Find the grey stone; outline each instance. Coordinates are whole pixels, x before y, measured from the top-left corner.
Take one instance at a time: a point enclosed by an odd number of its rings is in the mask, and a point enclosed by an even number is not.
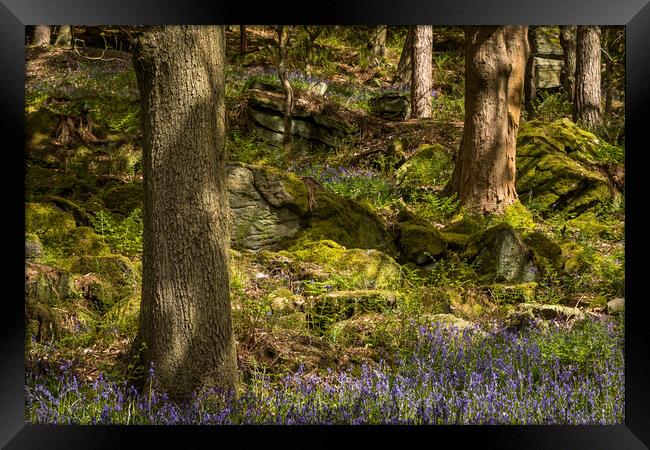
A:
[[[34,259],[42,255],[43,251],[43,247],[41,242],[37,235],[33,234],[27,234],[25,238],[25,259]]]
[[[406,95],[397,93],[387,93],[371,98],[369,103],[372,113],[378,116],[393,120],[405,120],[410,114],[410,100]]]
[[[311,85],[308,90],[311,94],[318,96],[324,96],[324,95],[328,88],[328,85],[324,82],[320,81]]]
[[[611,315],[616,315],[621,314],[624,312],[625,306],[625,299],[623,298],[617,298],[610,300],[607,304],[607,312]]]

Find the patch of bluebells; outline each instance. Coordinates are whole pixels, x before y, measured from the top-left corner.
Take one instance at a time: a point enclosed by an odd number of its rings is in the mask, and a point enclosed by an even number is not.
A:
[[[365,365],[347,371],[317,375],[305,372],[302,368],[272,384],[268,378],[256,378],[237,399],[214,390],[194,395],[189,401],[179,404],[173,402],[164,394],[152,389],[141,393],[125,383],[118,384],[101,377],[90,385],[81,386],[76,377],[64,369],[48,387],[37,377],[28,378],[26,392],[27,420],[32,423],[135,424],[619,424],[623,423],[624,397],[623,358],[622,349],[594,362],[588,370],[573,364],[561,364],[559,359],[543,355],[534,341],[521,334],[503,330],[487,331],[471,328],[461,331],[441,325],[413,326],[416,337],[415,345],[391,365],[382,362],[374,366]],[[613,341],[617,339],[615,330],[610,330]]]

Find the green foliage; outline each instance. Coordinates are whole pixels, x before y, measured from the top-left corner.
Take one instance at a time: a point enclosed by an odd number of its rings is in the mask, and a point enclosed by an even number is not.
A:
[[[411,195],[409,201],[415,213],[419,216],[425,219],[436,222],[446,221],[451,218],[460,211],[461,204],[456,194],[452,196],[444,196],[428,191],[418,192]]]
[[[572,118],[572,104],[563,93],[552,93],[544,91],[540,91],[536,99],[535,112],[535,119],[547,122],[552,122],[561,118]]]
[[[143,224],[142,209],[136,208],[126,217],[121,219],[108,212],[100,211],[92,218],[92,225],[96,233],[100,235],[109,246],[114,253],[119,253],[131,256],[138,256],[142,254]]]

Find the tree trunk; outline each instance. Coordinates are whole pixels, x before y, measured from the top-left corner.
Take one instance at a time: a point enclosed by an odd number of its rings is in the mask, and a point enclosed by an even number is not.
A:
[[[241,25],[239,26],[240,36],[240,52],[244,54],[247,50],[247,42],[246,27],[245,25]]]
[[[535,111],[537,76],[534,61],[537,48],[537,44],[535,28],[534,26],[530,26],[528,30],[528,39],[530,50],[526,64],[525,75],[524,89],[525,109],[529,119],[534,117]]]
[[[410,82],[411,74],[411,60],[413,36],[413,26],[410,26],[407,33],[395,76],[392,83],[403,83],[405,84]]]
[[[319,37],[323,30],[323,27],[317,26],[312,27],[305,25],[304,28],[308,36],[308,38],[305,53],[305,72],[307,76],[311,76],[312,72],[311,69],[311,65],[313,49],[316,39]]]
[[[560,43],[563,49],[564,57],[564,64],[561,73],[561,83],[569,99],[573,102],[575,94],[576,53],[576,25],[568,25],[566,26],[560,26]]]
[[[614,39],[613,34],[614,34],[612,29],[607,26],[604,30],[603,45],[606,50],[605,59],[605,70],[603,76],[603,81],[606,95],[605,101],[604,118],[609,119],[612,115],[613,110],[614,78],[614,62],[612,58],[612,42]]]
[[[462,143],[451,181],[445,190],[447,194],[457,193],[461,202],[468,209],[487,214],[498,213],[516,200],[515,181],[516,136],[519,124],[525,66],[529,51],[527,39],[527,27],[523,26],[466,27],[465,90],[465,123]]]
[[[418,25],[414,27],[412,51],[411,98],[412,117],[419,118],[430,118],[432,114],[431,98],[432,82],[432,64],[433,30],[431,25]]]
[[[49,25],[36,25],[34,29],[33,45],[37,46],[48,45],[50,44],[51,34],[51,30]]]
[[[574,109],[574,121],[582,124],[589,128],[596,126],[601,123],[600,103],[601,99],[601,85],[600,28],[596,26],[578,26],[576,41],[576,79]]]
[[[368,46],[373,56],[379,58],[383,58],[385,55],[386,46],[387,30],[387,25],[379,25],[375,27],[372,33],[372,38]]]
[[[156,383],[173,398],[185,398],[198,388],[213,387],[230,390],[236,387],[238,378],[229,293],[229,206],[225,174],[225,103],[224,94],[225,35],[222,26],[166,26],[149,28],[139,37],[134,54],[134,65],[142,100],[144,195],[144,231],[143,280],[139,335],[136,343],[145,343],[144,362],[153,364]]]
[[[288,73],[286,67],[286,62],[290,37],[292,30],[290,26],[279,26],[277,29],[279,53],[278,74],[285,97],[285,106],[283,126],[284,135],[283,140],[284,153],[289,154],[292,148],[292,116],[294,103],[293,92],[291,85],[288,79]]]
[[[55,45],[60,47],[64,47],[68,48],[72,46],[72,30],[70,25],[60,25],[58,28],[57,36],[55,40]]]

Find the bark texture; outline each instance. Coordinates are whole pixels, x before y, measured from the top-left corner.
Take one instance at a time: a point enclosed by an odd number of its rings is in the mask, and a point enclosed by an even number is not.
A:
[[[320,26],[309,26],[305,25],[304,28],[308,36],[305,52],[305,71],[307,76],[311,76],[312,72],[311,67],[312,56],[313,52],[313,48],[315,44],[316,39],[320,36],[324,28]]]
[[[611,117],[613,112],[614,78],[614,62],[612,58],[613,51],[612,42],[614,39],[614,32],[611,28],[606,27],[603,32],[603,46],[605,49],[605,70],[603,76],[603,81],[605,92],[605,100],[604,117],[607,119]]]
[[[411,110],[412,117],[419,118],[430,118],[432,114],[431,96],[432,84],[432,59],[433,37],[433,30],[431,25],[416,25],[413,32],[412,59],[411,88]]]
[[[58,28],[57,35],[55,41],[55,45],[61,47],[66,47],[68,48],[72,46],[72,30],[70,25],[60,25]]]
[[[469,209],[486,214],[498,213],[516,200],[515,178],[516,137],[519,124],[525,67],[529,52],[527,37],[527,27],[523,26],[466,27],[465,90],[465,122],[463,140],[450,184],[445,188],[448,194],[457,193],[461,203]]]
[[[601,95],[601,66],[600,26],[578,26],[576,40],[576,80],[574,106],[574,121],[591,128],[601,123],[601,113],[600,109]]]
[[[241,25],[239,26],[240,38],[240,52],[244,54],[247,50],[247,42],[246,27],[245,25]]]
[[[144,224],[143,283],[138,343],[145,343],[144,362],[153,363],[156,382],[174,398],[185,398],[194,390],[209,387],[233,389],[238,379],[229,294],[229,206],[225,175],[224,135],[225,129],[224,75],[225,39],[223,28],[219,26],[166,26],[149,28],[139,37],[134,54],[134,64],[142,100],[143,159],[145,197]]]
[[[36,25],[34,29],[33,45],[37,46],[48,45],[50,44],[51,34],[51,27],[48,25]]]
[[[561,83],[569,99],[573,100],[575,93],[576,54],[576,25],[568,25],[566,26],[560,26],[560,43],[562,47],[564,55],[564,64],[561,73]]]
[[[410,26],[407,33],[395,76],[392,83],[409,83],[411,78],[411,57],[412,53],[413,31],[414,26]]]
[[[528,39],[530,50],[526,63],[524,90],[525,108],[529,118],[533,117],[535,113],[537,75],[535,69],[534,60],[537,49],[537,44],[535,28],[533,25],[528,28]]]

